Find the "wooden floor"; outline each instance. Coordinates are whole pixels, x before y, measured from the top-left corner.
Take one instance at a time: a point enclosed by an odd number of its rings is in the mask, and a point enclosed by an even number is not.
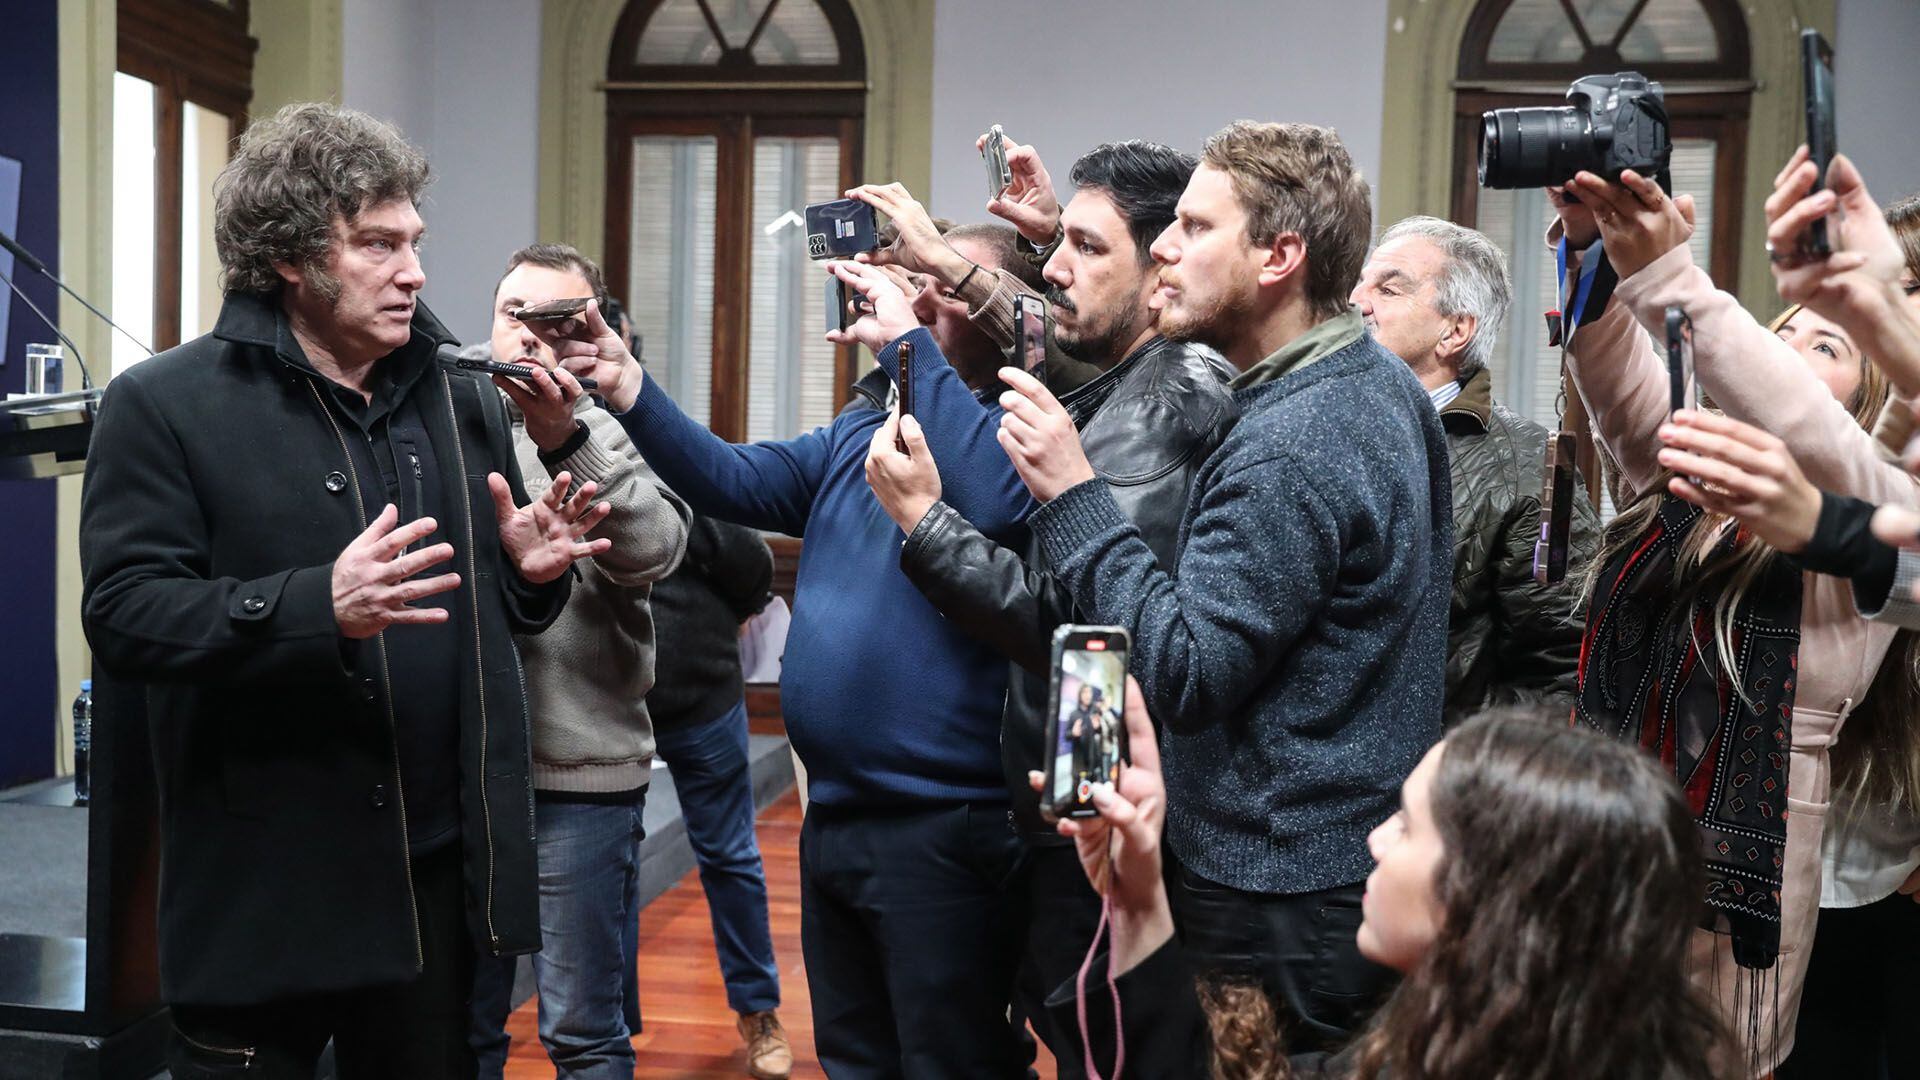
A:
[[[733,1080],[746,1075],[744,1052],[717,967],[706,903],[696,872],[690,873],[644,910],[640,921],[639,966],[643,1034],[634,1039],[637,1080]],[[794,1046],[796,1080],[818,1080],[824,1076],[813,1055],[811,1011],[801,956],[798,846],[801,816],[797,795],[788,794],[759,817],[757,832],[766,871],[773,945],[780,969],[783,1004],[779,1012]],[[512,1015],[507,1028],[514,1042],[505,1071],[505,1080],[532,1080],[553,1077],[553,1070],[536,1034],[536,1001],[530,1000]],[[1039,1068],[1043,1077],[1053,1077],[1052,1063],[1042,1047]]]

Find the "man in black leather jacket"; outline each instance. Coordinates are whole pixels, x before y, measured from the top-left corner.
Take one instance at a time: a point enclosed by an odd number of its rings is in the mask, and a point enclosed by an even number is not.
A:
[[[1061,242],[1045,267],[1057,345],[1067,356],[1099,369],[1099,374],[1061,397],[1080,428],[1088,459],[1163,563],[1171,566],[1190,480],[1236,418],[1224,370],[1204,353],[1158,337],[1149,303],[1159,276],[1148,250],[1152,241],[1173,219],[1173,209],[1195,166],[1193,157],[1154,143],[1128,142],[1097,147],[1077,161],[1070,177],[1079,192],[1059,218]],[[1029,840],[1029,943],[1017,996],[1067,1076],[1077,1076],[1082,1055],[1074,1031],[1048,1025],[1043,998],[1076,970],[1098,921],[1098,897],[1087,888],[1074,852],[1039,815],[1037,798],[1026,782],[1027,770],[1042,768],[1053,629],[1080,620],[1065,589],[1052,578],[1036,545],[1022,555],[995,545],[939,499],[934,463],[881,452],[867,470],[881,501],[908,535],[901,558],[904,571],[935,607],[969,633],[1003,651],[1014,663],[1002,726],[1002,752],[1016,825]]]
[[[1599,527],[1583,483],[1577,475],[1566,580],[1543,586],[1533,579],[1532,564],[1538,525],[1546,429],[1492,399],[1492,375],[1486,366],[1510,304],[1511,288],[1503,254],[1483,234],[1432,217],[1412,217],[1385,230],[1351,297],[1382,344],[1406,361],[1432,397],[1446,433],[1451,471],[1454,559],[1444,712],[1447,723],[1520,695],[1543,695],[1570,708],[1584,622],[1578,579],[1598,547]]]

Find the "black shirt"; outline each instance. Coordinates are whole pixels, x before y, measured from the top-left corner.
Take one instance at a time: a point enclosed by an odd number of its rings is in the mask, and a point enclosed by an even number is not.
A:
[[[383,631],[387,660],[386,672],[367,669],[378,664],[378,652],[366,646],[353,651],[355,670],[371,678],[381,694],[390,694],[410,850],[417,856],[456,840],[459,828],[459,702],[458,595],[473,586],[463,572],[459,592],[442,593],[418,602],[415,607],[443,607],[456,616],[443,623],[395,626]],[[454,497],[442,490],[441,469],[421,410],[433,405],[431,380],[424,379],[434,361],[430,343],[418,340],[377,363],[370,382],[371,401],[355,391],[328,382],[335,404],[366,439],[380,475],[381,489],[371,490],[371,477],[360,477],[370,518],[387,502],[397,506],[400,526],[426,515],[436,519],[437,531],[408,550],[416,550],[444,542],[455,544],[454,560],[424,569],[416,579],[461,571],[459,543],[450,531],[459,511]]]

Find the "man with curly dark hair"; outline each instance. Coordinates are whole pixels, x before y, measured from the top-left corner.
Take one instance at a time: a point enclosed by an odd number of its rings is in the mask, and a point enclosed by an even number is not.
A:
[[[215,232],[227,294],[214,331],[125,371],[107,388],[90,452],[82,508],[83,620],[100,675],[144,685],[160,796],[159,977],[178,1035],[168,1057],[176,1080],[232,1074],[309,1078],[331,1039],[340,1076],[470,1080],[476,1067],[466,1039],[475,944],[492,956],[539,949],[525,699],[511,634],[542,631],[567,603],[573,561],[608,550],[609,540],[586,537],[609,510],[563,472],[538,502],[525,497],[500,395],[488,382],[438,362],[451,337],[421,303],[419,196],[429,177],[425,159],[388,124],[329,104],[292,105],[249,128],[216,184]],[[563,372],[545,384],[578,396],[579,385]]]

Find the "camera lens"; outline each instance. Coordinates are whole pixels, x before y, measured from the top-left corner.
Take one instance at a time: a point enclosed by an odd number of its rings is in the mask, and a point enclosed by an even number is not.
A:
[[[1600,156],[1595,149],[1588,117],[1581,110],[1565,107],[1538,107],[1492,110],[1483,114],[1478,176],[1481,186],[1496,189],[1513,189],[1565,183],[1582,168],[1599,168]]]

